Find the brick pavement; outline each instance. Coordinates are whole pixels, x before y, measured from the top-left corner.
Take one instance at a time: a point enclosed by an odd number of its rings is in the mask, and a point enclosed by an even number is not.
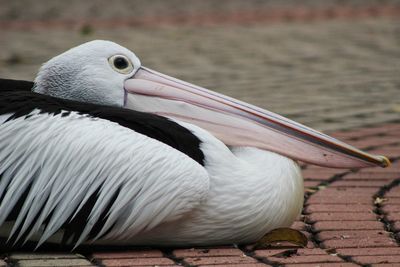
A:
[[[111,39],[135,50],[147,66],[236,97],[282,114],[318,129],[328,131],[338,138],[375,153],[387,155],[394,160],[391,168],[384,169],[342,170],[307,166],[303,169],[307,198],[302,217],[292,227],[303,231],[311,241],[306,249],[280,244],[271,248],[253,251],[248,247],[231,247],[175,249],[122,249],[118,251],[77,251],[70,253],[50,253],[46,251],[39,253],[15,252],[0,255],[0,266],[245,266],[283,265],[288,266],[400,266],[400,106],[399,91],[400,25],[397,18],[369,16],[350,21],[343,18],[323,21],[300,21],[271,24],[267,21],[243,25],[237,23],[195,27],[189,23],[182,27],[175,25],[110,29],[94,26],[86,33],[80,28],[73,28],[7,29],[3,28],[0,43],[0,77],[33,79],[39,65],[52,56],[74,45],[96,38]],[[235,1],[231,10],[243,8],[244,1]],[[33,11],[31,19],[39,19],[47,14]],[[277,1],[265,1],[265,7],[275,6]],[[0,13],[12,18],[12,8]],[[306,5],[320,5],[321,1],[309,0]],[[192,10],[207,10],[206,4]],[[296,1],[281,1],[290,6]],[[395,1],[385,1],[390,4],[399,4]],[[351,1],[355,5],[361,5],[359,1]],[[69,1],[73,11],[74,1]],[[373,4],[377,1],[362,1]],[[330,5],[336,1],[325,1]],[[186,8],[191,11],[190,3]]]
[[[391,6],[400,4],[400,0],[305,0],[301,1],[295,0],[270,0],[266,1],[254,0],[248,0],[244,1],[240,0],[204,0],[200,1],[194,0],[171,0],[167,1],[159,0],[148,1],[142,0],[119,0],[113,1],[113,5],[109,5],[109,1],[105,0],[97,0],[87,1],[73,0],[58,2],[51,0],[22,0],[16,1],[0,0],[0,21],[52,21],[50,20],[67,21],[80,20],[93,21],[93,19],[101,20],[130,19],[134,18],[163,17],[177,17],[210,14],[218,14],[225,18],[224,14],[234,14],[238,11],[267,10],[276,10],[300,8],[306,11],[310,9],[327,9],[338,6],[346,8],[351,7],[361,10],[366,7],[372,7]],[[178,24],[189,22],[181,19]],[[380,12],[373,12],[376,17]],[[321,13],[317,16],[321,17]]]
[[[400,100],[398,94],[400,79],[398,72],[400,61],[399,36],[400,24],[397,20],[385,18],[373,19],[369,18],[350,22],[339,20],[325,21],[317,23],[287,23],[268,25],[255,25],[248,27],[237,25],[220,25],[213,27],[159,27],[154,28],[138,27],[112,30],[96,29],[91,35],[83,35],[78,31],[71,31],[64,29],[56,29],[29,31],[11,31],[3,30],[0,42],[0,76],[14,78],[33,79],[41,63],[73,46],[92,39],[110,39],[129,47],[137,53],[144,65],[194,83],[199,84],[279,113],[320,130],[346,129],[391,121],[399,118],[400,108]]]

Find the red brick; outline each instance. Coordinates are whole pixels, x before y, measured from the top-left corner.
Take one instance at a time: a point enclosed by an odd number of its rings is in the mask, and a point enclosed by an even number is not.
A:
[[[362,148],[366,148],[376,146],[382,146],[387,145],[394,144],[398,143],[398,137],[392,137],[386,136],[385,138],[379,137],[372,137],[364,138],[360,140],[355,141],[351,141],[348,143],[356,147]]]
[[[358,204],[368,204],[373,202],[372,197],[372,195],[361,195],[341,194],[328,196],[324,196],[321,194],[313,196],[311,196],[307,201],[308,204],[353,204],[351,203]]]
[[[286,264],[285,267],[348,267],[359,266],[359,265],[351,263],[318,263],[311,265],[307,263],[305,264]]]
[[[400,204],[400,198],[398,197],[387,197],[385,194],[384,201],[385,199],[385,204],[389,204],[388,205],[392,204],[396,205]]]
[[[387,215],[387,219],[390,221],[400,221],[400,213],[396,212],[398,213],[390,213]]]
[[[400,205],[395,205],[391,204],[387,205],[384,201],[383,206],[384,207],[381,207],[382,210],[387,213],[393,213],[400,212]]]
[[[161,266],[170,265],[174,265],[173,261],[167,258],[132,258],[130,259],[106,259],[101,261],[102,265],[109,267],[120,266],[152,266],[156,265]]]
[[[399,156],[400,154],[400,148],[398,147],[381,147],[383,148],[379,148],[369,151],[369,153],[371,153],[379,155],[383,155],[389,158],[395,158]]]
[[[301,255],[305,256],[310,255],[326,255],[327,253],[326,251],[320,248],[315,248],[311,249],[305,248],[299,248],[301,249],[297,249],[297,253],[296,254],[301,256]]]
[[[189,257],[184,259],[184,261],[192,265],[210,265],[215,264],[213,265],[237,264],[256,263],[258,262],[254,259],[250,257],[246,256],[232,256],[228,257],[222,256],[218,256],[220,257]]]
[[[399,186],[392,188],[390,191],[385,194],[386,197],[400,197],[400,186]]]
[[[384,263],[380,264],[373,264],[367,266],[376,267],[399,267],[399,264],[397,263]]]
[[[400,193],[400,185],[398,185],[396,186],[392,188],[391,188],[389,192],[391,192],[396,191]],[[400,168],[400,164],[399,167],[397,168]]]
[[[92,254],[92,257],[98,259],[115,259],[134,258],[150,258],[163,257],[163,255],[161,251],[157,250],[133,250],[131,251],[111,252],[99,252]]]
[[[59,267],[65,266],[76,267],[80,267],[93,266],[88,260],[84,259],[75,258],[71,258],[69,259],[46,259],[26,260],[21,260],[17,261],[17,266],[26,267],[46,267],[50,266]]]
[[[343,261],[340,257],[333,255],[318,255],[302,256],[298,256],[294,255],[286,258],[270,257],[267,259],[273,262],[279,262],[279,264],[300,263],[310,263],[308,264],[315,263],[320,263],[339,262],[343,262]]]
[[[261,267],[270,266],[272,265],[268,265],[263,263],[251,263],[247,264],[223,264],[223,267]],[[199,265],[199,267],[208,267],[217,266],[213,264],[212,264],[210,265]],[[222,266],[221,264],[220,266]]]
[[[400,177],[400,174],[397,172],[387,172],[383,173],[379,172],[367,172],[365,173],[351,173],[346,175],[341,179],[346,180],[391,180],[396,179]]]
[[[333,177],[337,172],[335,169],[334,171],[327,169],[329,170],[318,170],[320,171],[314,170],[307,170],[307,169],[302,171],[303,176],[305,180],[313,180],[324,181],[329,179]]]
[[[306,224],[304,222],[300,221],[295,221],[291,226],[291,228],[301,231],[306,230]]]
[[[400,128],[398,126],[399,126],[397,123],[396,127],[397,126],[397,128],[395,127],[387,129],[386,134],[394,134],[396,136],[400,136]]]
[[[359,220],[368,221],[376,221],[376,215],[372,213],[367,212],[353,213],[330,212],[329,212],[324,212],[326,213],[313,213],[307,216],[307,221],[311,222],[312,223],[319,221],[361,221]]]
[[[349,171],[349,169],[343,168],[334,168],[322,167],[314,165],[307,165],[307,168],[304,170],[308,171],[313,172],[311,171],[324,172],[332,172],[334,174],[339,174],[344,173]]]
[[[308,243],[306,247],[306,248],[311,249],[316,248],[315,244],[309,239],[311,238],[308,238]]]
[[[348,134],[348,136],[356,137],[357,138],[361,138],[373,135],[377,135],[386,133],[387,129],[381,126],[377,127],[370,127],[357,129],[350,131],[342,132],[338,132],[339,134],[342,133]]]
[[[392,226],[392,227],[395,232],[399,232],[400,230],[400,221],[397,221],[393,223]]]
[[[355,139],[353,138],[358,138],[359,136],[356,131],[353,131],[349,132],[336,132],[330,133],[331,136],[335,138],[343,141],[348,140]]]
[[[268,258],[273,256],[278,257],[282,256],[283,257],[286,255],[307,256],[312,255],[327,255],[327,253],[325,250],[318,248],[306,249],[300,248],[302,249],[296,248],[288,248],[284,249],[266,249],[258,250],[254,251],[256,256],[261,257]]]
[[[400,134],[400,123],[392,122],[394,123],[387,123],[383,125],[379,125],[374,127],[376,128],[380,128],[385,129],[385,132],[394,131],[397,133],[395,134]]]
[[[392,165],[388,168],[379,168],[375,167],[369,168],[364,168],[357,171],[360,173],[398,173],[398,171],[396,171],[397,165],[399,163],[395,162],[397,163],[392,163]]]
[[[265,258],[276,255],[285,255],[293,253],[296,253],[298,249],[297,247],[291,247],[287,248],[274,248],[260,249],[254,250],[255,255],[258,257],[263,257]]]
[[[356,196],[363,195],[371,195],[371,196],[377,192],[378,191],[374,188],[359,188],[355,187],[345,188],[339,188],[335,187],[335,188],[328,187],[315,193],[315,195],[326,195],[330,196],[338,194],[347,195],[358,195]]]
[[[389,238],[385,237],[381,237],[379,238],[375,238],[353,239],[333,240],[329,240],[323,241],[323,245],[328,248],[352,248],[373,247],[393,247],[397,246],[396,242],[395,242]]]
[[[355,180],[343,180],[341,181],[337,181],[330,184],[330,186],[335,187],[372,187],[379,188],[387,184],[387,181],[383,180],[379,181],[373,180],[375,181],[367,181],[361,180],[363,181]]]
[[[390,169],[395,172],[397,172],[395,171],[399,172],[400,166],[400,160],[397,161],[393,162],[392,163],[392,164],[389,169]],[[387,167],[386,169],[388,169]]]
[[[371,205],[361,204],[310,204],[312,205],[307,205],[304,210],[308,213],[319,212],[327,212],[332,211],[332,212],[336,211],[341,212],[356,212],[371,211],[375,208]]]
[[[241,250],[234,248],[222,248],[202,249],[196,249],[192,248],[194,249],[177,249],[173,251],[173,253],[177,258],[192,257],[202,257],[221,256],[243,256],[244,254]]]
[[[378,256],[373,255],[375,256],[359,256],[353,257],[353,261],[354,260],[362,264],[368,264],[375,263],[373,264],[384,263],[400,263],[400,255],[395,255],[397,256],[392,255]]]
[[[391,149],[395,150],[400,148],[400,144],[399,143],[397,144],[392,144],[389,146],[384,146],[375,148],[369,151],[375,152],[376,150],[383,149]],[[391,133],[387,133],[387,135],[385,137],[387,136],[391,138],[396,137],[398,138],[400,135],[399,133],[389,132]]]
[[[382,229],[383,230],[352,230],[330,231],[324,231],[320,232],[316,235],[318,239],[318,240],[322,241],[326,240],[337,239],[341,240],[346,239],[355,239],[370,238],[374,238],[389,237],[390,233]]]
[[[400,133],[400,123],[396,122],[392,122],[394,123],[386,123],[383,125],[379,125],[374,127],[377,128],[381,128],[385,129],[386,132],[391,131],[397,131],[395,132]],[[386,7],[388,7],[387,5]]]
[[[400,199],[400,190],[398,191],[390,191],[385,194],[385,198],[395,198]]]
[[[387,247],[381,248],[383,247],[379,247],[375,248],[346,248],[336,249],[336,252],[342,255],[347,256],[358,256],[371,255],[369,256],[378,255],[383,255],[381,256],[390,255],[400,255],[400,247]]]
[[[397,192],[397,196],[400,196],[400,185],[398,185],[394,187],[389,190],[390,191],[385,194],[392,193],[394,193],[395,196]],[[400,170],[399,171],[400,173]]]
[[[271,245],[271,246],[269,249],[281,250],[279,249],[298,249],[302,247],[293,244],[289,242],[284,241],[282,242],[277,242]],[[311,238],[311,233],[310,233],[303,231],[302,232],[307,238],[308,242],[306,248],[311,249],[315,248],[315,247],[314,243],[310,240]],[[253,248],[253,246],[247,246],[247,249],[252,250]]]
[[[71,253],[50,253],[52,252],[45,253],[39,252],[35,253],[21,252],[17,252],[9,255],[8,258],[9,258],[14,261],[17,260],[28,260],[49,259],[84,259],[84,257],[83,256]]]
[[[320,182],[318,181],[304,181],[304,187],[307,188],[314,188],[319,186]]]
[[[384,228],[383,227],[382,223],[375,221],[348,221],[344,222],[336,221],[321,221],[323,222],[318,222],[313,225],[315,230],[319,231],[328,230],[381,230]]]

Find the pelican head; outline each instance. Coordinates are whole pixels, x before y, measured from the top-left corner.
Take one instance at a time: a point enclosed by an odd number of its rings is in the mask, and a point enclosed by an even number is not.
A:
[[[127,49],[113,42],[100,40],[96,40],[82,44],[67,51],[51,59],[42,66],[35,80],[35,85],[33,89],[36,92],[66,99],[75,100],[91,103],[123,107],[125,96],[124,84],[126,80],[132,77],[139,69],[141,65],[140,61],[134,53]]]
[[[328,167],[361,167],[380,166],[385,167],[389,165],[389,160],[384,157],[369,154],[324,134],[269,111],[215,92],[171,77],[142,66],[138,57],[131,51],[119,45],[109,41],[96,40],[78,46],[50,60],[42,66],[35,80],[34,92],[74,100],[121,107],[140,111],[153,113],[197,125],[207,130],[227,145],[256,147],[283,155],[293,159]]]

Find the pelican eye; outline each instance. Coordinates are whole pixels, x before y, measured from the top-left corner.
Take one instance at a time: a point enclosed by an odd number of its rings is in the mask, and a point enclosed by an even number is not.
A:
[[[131,62],[126,56],[120,55],[114,55],[108,59],[109,63],[114,70],[118,72],[123,74],[127,74],[131,72],[133,69],[134,68]]]

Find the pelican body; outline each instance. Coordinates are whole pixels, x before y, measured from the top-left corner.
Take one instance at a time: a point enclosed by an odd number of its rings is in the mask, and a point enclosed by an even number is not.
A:
[[[31,240],[38,245],[48,242],[77,246],[83,244],[182,246],[233,244],[244,244],[254,242],[271,230],[281,227],[289,227],[300,214],[303,204],[303,181],[297,160],[329,167],[364,167],[390,164],[385,157],[372,155],[276,114],[215,92],[181,81],[141,66],[140,60],[128,49],[107,41],[93,41],[72,49],[52,59],[42,66],[34,83],[5,80],[0,81],[0,234],[4,237],[8,246],[19,245]]]

